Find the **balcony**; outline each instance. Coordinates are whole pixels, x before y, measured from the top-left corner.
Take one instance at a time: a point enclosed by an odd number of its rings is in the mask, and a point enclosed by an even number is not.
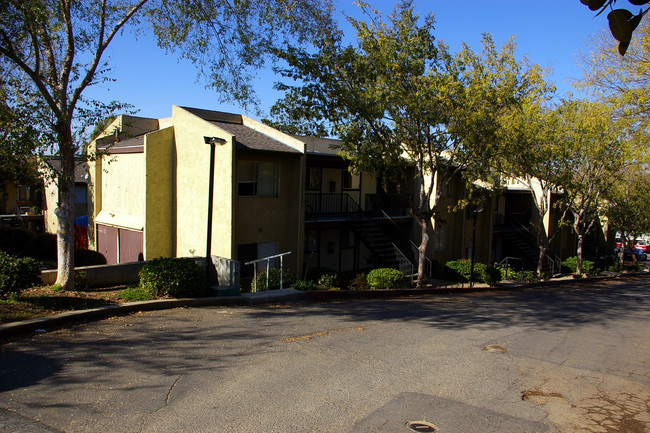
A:
[[[332,220],[343,219],[349,219],[353,217],[360,217],[365,213],[359,205],[348,193],[305,193],[305,214],[306,220],[319,220],[328,219]]]
[[[347,193],[305,193],[305,218],[307,222],[324,221],[362,220],[367,219],[403,218],[410,219],[408,196],[404,195],[387,195],[369,194],[365,195],[365,210]]]

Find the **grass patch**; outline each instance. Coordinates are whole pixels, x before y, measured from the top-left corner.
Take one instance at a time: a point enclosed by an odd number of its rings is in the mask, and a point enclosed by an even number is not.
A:
[[[128,287],[120,292],[118,296],[120,299],[128,302],[141,301],[146,301],[156,299],[153,295],[149,290],[139,287]]]

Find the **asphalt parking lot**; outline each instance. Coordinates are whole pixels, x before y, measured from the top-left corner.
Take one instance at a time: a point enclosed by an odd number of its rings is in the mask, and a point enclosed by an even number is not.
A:
[[[650,279],[641,276],[553,287],[461,294],[442,294],[393,299],[322,302],[274,302],[262,305],[178,308],[136,313],[66,327],[5,342],[0,348],[0,432],[398,432],[421,431],[458,432],[649,432],[650,428]]]

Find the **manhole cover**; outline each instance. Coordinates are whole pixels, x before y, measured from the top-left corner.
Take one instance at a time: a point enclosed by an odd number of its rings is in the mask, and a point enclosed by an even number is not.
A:
[[[406,425],[411,431],[420,433],[427,432],[437,432],[438,428],[431,423],[424,421],[409,421]]]

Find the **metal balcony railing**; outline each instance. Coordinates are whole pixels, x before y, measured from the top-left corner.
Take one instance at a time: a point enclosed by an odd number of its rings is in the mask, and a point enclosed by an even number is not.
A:
[[[305,193],[305,211],[308,216],[327,214],[341,214],[362,213],[363,211],[358,203],[347,193]]]

